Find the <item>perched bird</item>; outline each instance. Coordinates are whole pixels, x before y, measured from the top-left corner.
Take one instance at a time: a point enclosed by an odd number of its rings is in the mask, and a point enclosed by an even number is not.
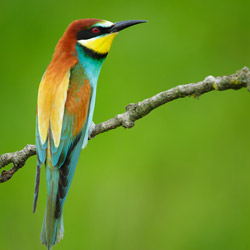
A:
[[[89,132],[90,133],[95,103],[97,82],[101,67],[109,51],[114,38],[118,32],[130,26],[145,22],[140,20],[134,20],[112,23],[108,21],[96,19],[81,19],[71,23],[56,46],[52,60],[42,78],[39,88],[38,96],[36,129],[37,168],[33,210],[34,213],[36,209],[39,187],[41,165],[45,164],[47,184],[47,202],[45,215],[41,235],[41,242],[46,246],[48,250],[63,237],[64,232],[62,211],[78,160],[80,154],[81,148],[87,145]]]

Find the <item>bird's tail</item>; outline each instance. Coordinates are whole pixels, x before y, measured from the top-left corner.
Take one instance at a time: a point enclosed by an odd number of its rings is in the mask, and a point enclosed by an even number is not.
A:
[[[63,219],[62,212],[58,218],[56,218],[56,204],[58,188],[59,180],[59,170],[55,168],[50,166],[47,161],[46,166],[47,188],[47,202],[46,209],[41,235],[41,242],[46,246],[48,250],[50,250],[54,244],[60,241],[63,237],[64,230],[63,223]]]

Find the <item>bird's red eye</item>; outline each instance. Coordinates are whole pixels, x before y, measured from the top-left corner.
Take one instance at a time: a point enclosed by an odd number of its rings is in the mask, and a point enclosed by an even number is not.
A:
[[[99,31],[99,28],[95,27],[93,29],[92,27],[92,32],[96,34],[99,33],[100,29]]]

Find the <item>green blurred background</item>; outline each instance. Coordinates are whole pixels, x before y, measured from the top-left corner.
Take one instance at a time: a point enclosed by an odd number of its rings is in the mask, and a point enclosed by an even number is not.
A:
[[[96,137],[82,153],[64,209],[65,238],[52,249],[97,250],[249,250],[250,246],[250,119],[249,111],[250,95],[246,89],[236,91],[214,92],[201,96],[199,100],[191,98],[180,99],[155,110],[148,116],[137,122],[133,129],[127,130],[120,128]],[[34,144],[36,104],[38,87],[42,74],[50,61],[55,45],[70,22],[76,19],[92,17],[115,21],[131,19],[146,19],[150,22],[123,31],[116,38],[100,75],[94,119],[95,123],[102,122],[124,111],[124,107],[131,102],[136,102],[177,85],[200,81],[209,75],[223,75],[233,73],[244,66],[250,66],[250,4],[249,0],[171,1],[156,0],[152,1],[87,1],[19,1],[15,0],[0,2],[0,23],[1,29],[0,50],[1,54],[0,81],[1,132],[0,154],[21,149],[28,143]],[[22,169],[9,181],[0,185],[0,250],[22,250],[45,249],[40,242],[40,233],[45,209],[46,197],[45,174],[43,169],[37,213],[33,216],[32,208],[36,162],[36,157],[32,157]]]

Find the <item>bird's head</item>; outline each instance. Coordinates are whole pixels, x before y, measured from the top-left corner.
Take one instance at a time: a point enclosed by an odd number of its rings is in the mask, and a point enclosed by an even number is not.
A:
[[[71,23],[65,32],[61,40],[61,44],[59,41],[58,47],[63,45],[69,47],[74,45],[80,45],[89,56],[96,58],[105,58],[110,50],[113,40],[117,33],[122,30],[133,25],[146,22],[142,20],[135,20],[123,21],[115,23],[103,20],[97,19],[80,19],[82,20],[77,20]],[[73,48],[68,48],[72,51]]]

